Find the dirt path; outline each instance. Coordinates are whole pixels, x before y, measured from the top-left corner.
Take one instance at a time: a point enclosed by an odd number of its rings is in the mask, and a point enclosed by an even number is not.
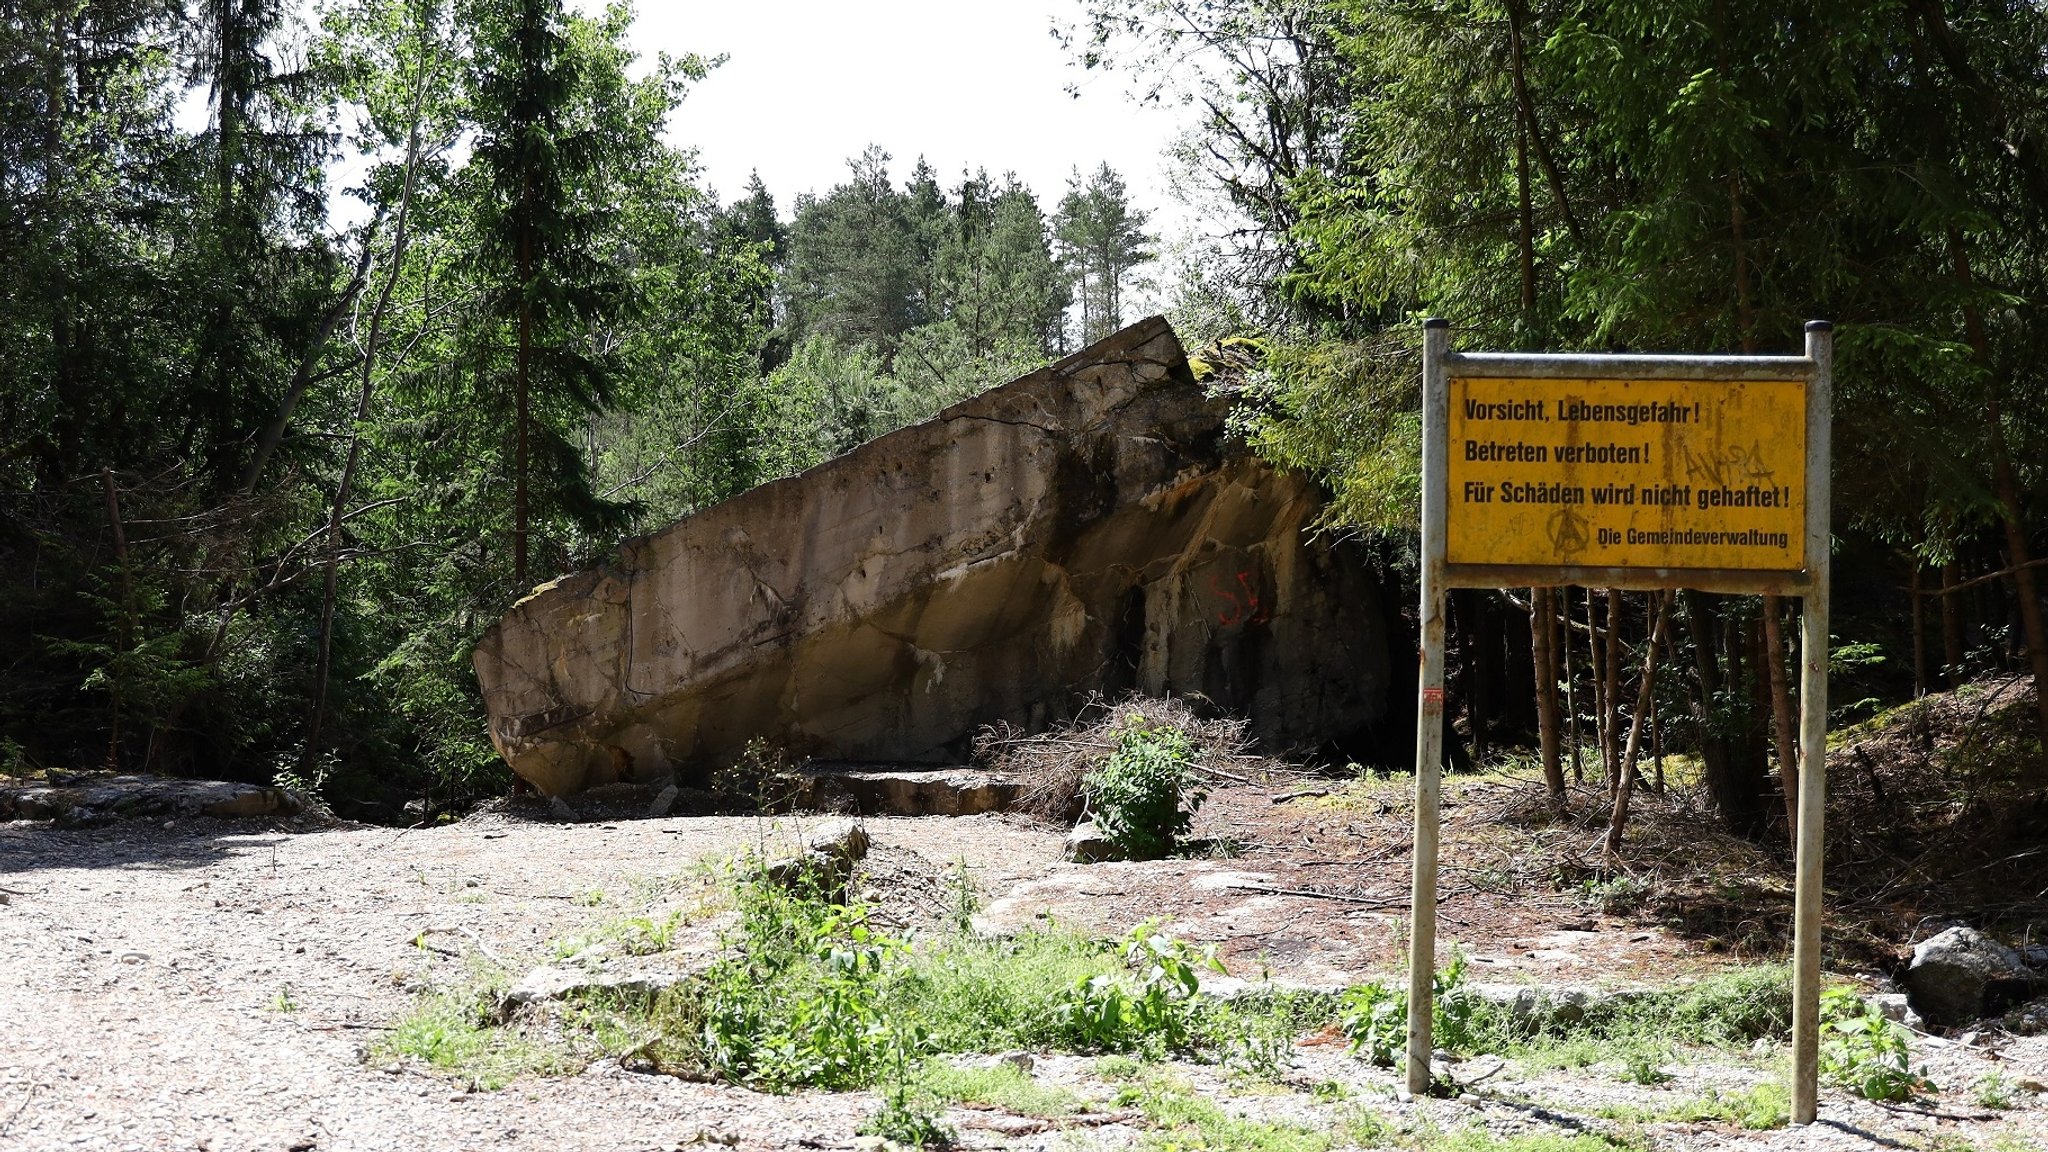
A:
[[[873,1099],[865,1094],[773,1096],[622,1071],[606,1061],[577,1076],[523,1079],[498,1092],[477,1092],[421,1069],[368,1062],[365,1055],[421,991],[457,977],[482,954],[516,972],[545,958],[549,942],[590,930],[626,909],[682,905],[714,864],[779,833],[754,818],[683,818],[566,825],[478,817],[450,826],[409,831],[351,828],[298,832],[202,818],[68,831],[17,822],[0,828],[0,1149],[669,1149],[706,1141],[752,1148],[846,1148]],[[879,865],[927,875],[960,860],[994,900],[987,914],[1023,923],[1044,912],[1114,932],[1149,915],[1170,915],[1188,938],[1224,942],[1237,970],[1325,983],[1388,967],[1392,910],[1285,892],[1339,868],[1352,895],[1400,887],[1401,861],[1313,864],[1348,853],[1343,815],[1301,822],[1295,843],[1259,842],[1238,858],[1087,867],[1058,864],[1058,835],[1005,817],[869,820]],[[1574,914],[1577,935],[1559,935],[1557,909],[1472,894],[1468,943],[1519,978],[1574,970],[1616,946],[1627,972],[1681,964],[1687,943]],[[1659,1146],[1924,1146],[1943,1131],[2025,1132],[2043,1117],[2035,1102],[1982,1123],[1899,1115],[1831,1093],[1826,1114],[1849,1126],[1799,1133],[1661,1132]],[[1530,1124],[1521,1105],[1451,1101],[1397,1106],[1387,1076],[1327,1049],[1301,1049],[1303,1076],[1348,1080],[1382,1100],[1389,1116]],[[956,1118],[969,1147],[1129,1146],[1137,1131],[1114,1124],[1067,1133],[975,1115]],[[2009,1047],[2000,1063],[2014,1077],[2048,1078],[2048,1037]],[[1213,807],[1210,821],[1236,827],[1283,807],[1258,793]],[[1521,1086],[1558,1100],[1603,1089],[1553,1072]],[[1700,1069],[1697,1076],[1757,1080],[1767,1070]],[[1987,1060],[1950,1047],[1934,1057],[1972,1067]],[[1188,1071],[1220,1094],[1233,1090],[1202,1069]],[[1085,1068],[1087,1061],[1047,1060],[1049,1067]]]

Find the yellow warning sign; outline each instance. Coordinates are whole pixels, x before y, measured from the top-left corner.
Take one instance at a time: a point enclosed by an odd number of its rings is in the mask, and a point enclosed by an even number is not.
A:
[[[1806,412],[1804,381],[1735,382],[1597,379],[1453,378],[1449,381],[1447,563],[1471,564],[1796,571],[1804,568]]]

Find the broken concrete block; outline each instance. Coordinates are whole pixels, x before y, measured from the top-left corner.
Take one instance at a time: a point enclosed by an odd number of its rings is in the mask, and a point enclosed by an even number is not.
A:
[[[1083,820],[1070,831],[1065,841],[1062,855],[1065,861],[1075,863],[1093,863],[1128,859],[1127,855],[1104,834],[1092,820]]]
[[[1253,734],[1273,749],[1402,747],[1402,734],[1377,732],[1389,698],[1392,616],[1365,553],[1308,533],[1325,499],[1309,478],[1271,468],[1226,435],[1226,405],[1195,382],[1171,327],[1154,317],[1071,357],[797,475],[763,485],[623,546],[612,563],[537,587],[484,636],[473,654],[495,745],[515,771],[548,795],[568,795],[613,781],[702,783],[760,738],[793,758],[936,765],[963,763],[977,729],[999,720],[1037,731],[1069,715],[1093,693],[1196,694],[1250,721]]]
[[[867,853],[871,842],[864,826],[854,820],[838,819],[822,822],[809,830],[795,853],[766,861],[759,867],[758,876],[769,883],[805,894],[837,898],[843,895],[855,866]]]

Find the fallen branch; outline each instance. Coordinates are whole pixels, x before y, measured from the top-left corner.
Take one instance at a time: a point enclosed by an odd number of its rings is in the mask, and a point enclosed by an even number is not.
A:
[[[1272,886],[1237,883],[1228,885],[1230,889],[1268,894],[1327,900],[1377,908],[1408,906],[1409,900],[1404,897],[1367,897],[1308,889],[1281,888]]]
[[[963,1121],[961,1126],[997,1132],[1003,1135],[1036,1135],[1075,1127],[1099,1127],[1118,1124],[1135,1123],[1144,1119],[1140,1113],[1129,1109],[1106,1113],[1080,1113],[1069,1116],[1052,1118],[1020,1117],[1021,1123],[1005,1124],[992,1121]],[[994,1112],[999,1109],[987,1108],[973,1110]]]
[[[1327,797],[1330,793],[1329,788],[1307,788],[1273,796],[1270,801],[1275,804],[1285,803],[1297,799]]]

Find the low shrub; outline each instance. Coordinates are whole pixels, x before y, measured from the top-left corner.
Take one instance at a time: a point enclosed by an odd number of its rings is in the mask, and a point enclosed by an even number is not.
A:
[[[1082,782],[1087,811],[1106,840],[1132,859],[1154,859],[1171,853],[1188,832],[1195,813],[1206,798],[1207,789],[1196,773],[1193,747],[1186,734],[1174,727],[1150,725],[1140,713],[1131,713],[1118,731],[1115,749]]]
[[[1932,1082],[1912,1071],[1907,1031],[1884,1016],[1877,1006],[1864,1000],[1851,988],[1831,988],[1823,993],[1820,1007],[1823,1036],[1820,1054],[1820,1075],[1873,1101],[1898,1101],[1935,1088]]]

